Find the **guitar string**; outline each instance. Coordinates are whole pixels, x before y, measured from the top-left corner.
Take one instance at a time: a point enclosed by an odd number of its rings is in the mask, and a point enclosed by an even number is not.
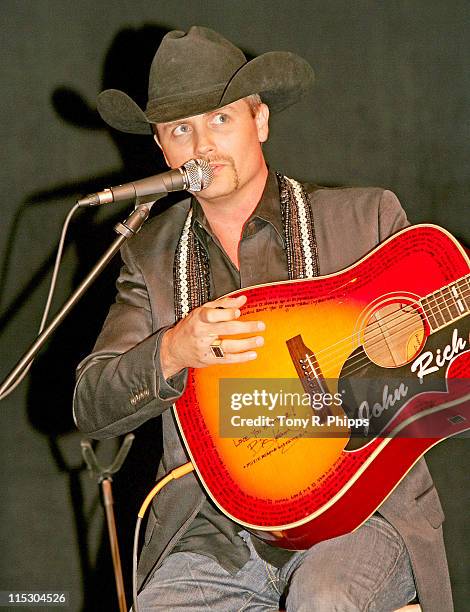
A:
[[[359,358],[359,356],[358,355],[358,359],[357,363],[359,363],[362,359],[362,362],[358,367],[351,369],[347,372],[342,372],[342,374],[346,374],[350,376],[354,373],[359,371],[364,368],[364,366],[367,364],[363,362],[371,363],[370,362],[370,361],[367,357],[365,358]],[[404,365],[406,364],[401,364]],[[401,366],[396,366],[399,367]]]
[[[354,340],[354,337],[361,334],[363,330],[359,330],[348,337],[339,340],[333,344],[315,353],[315,355],[305,355],[308,357],[318,356],[326,352],[328,352],[334,347],[341,344],[345,343],[349,343]],[[468,277],[463,277],[456,282],[451,285],[459,284],[463,281],[466,281],[470,291],[469,281]],[[433,309],[433,308],[430,304],[429,306],[432,315],[436,319],[435,314],[437,311]],[[380,321],[383,322],[387,321],[387,317],[393,316],[396,314],[391,312],[391,315],[387,315]],[[461,296],[466,300],[466,295],[468,292],[464,295],[461,290],[460,292]],[[466,303],[467,311],[468,313],[469,307]],[[426,296],[422,300],[427,298],[430,296]],[[450,289],[448,289],[448,290],[450,294]],[[453,298],[452,294],[450,298]],[[371,324],[375,326],[375,323]],[[439,308],[439,304],[437,307]],[[424,311],[424,305],[423,308]]]
[[[341,339],[335,343],[311,355],[307,354],[306,357],[312,357],[321,355],[325,353],[333,354],[334,353],[330,350],[334,347],[345,343],[349,343],[353,341],[355,336],[361,335],[364,330],[359,330],[348,337]],[[381,324],[387,324],[401,316],[401,314],[397,315],[395,310],[394,312],[384,316],[381,320]],[[434,318],[437,311],[430,305],[429,306],[429,310]],[[467,294],[470,295],[470,289],[463,294],[461,291],[462,298],[463,296],[466,301]],[[334,350],[337,353],[342,352],[339,348]],[[428,319],[428,317],[425,308],[423,306],[423,309]],[[467,312],[469,312],[469,308],[467,305]],[[376,334],[378,335],[371,337],[373,338],[381,334]],[[376,323],[371,324],[376,326]],[[400,312],[403,313],[403,310]],[[392,329],[393,327],[388,329]]]
[[[456,315],[452,314],[448,304],[447,300],[442,301],[442,298],[440,306],[436,300],[437,311],[432,304],[428,303],[427,306],[421,303],[424,313],[428,319],[430,314],[433,316],[437,323],[439,328],[451,323],[455,319],[460,317],[463,314],[455,305]],[[385,315],[384,318],[367,326],[366,329],[375,326],[379,329],[379,333],[374,336],[369,337],[368,340],[372,340],[378,336],[383,335],[382,329],[383,325],[383,322],[387,320],[388,315]],[[445,318],[442,314],[442,304],[445,303],[451,317],[451,321],[446,321]],[[404,312],[405,309],[400,308],[399,312],[404,314],[406,318],[409,318],[409,314],[415,314],[416,310]],[[438,311],[443,321],[444,321],[444,325],[439,325],[436,315]],[[395,317],[390,319],[388,323],[401,317],[401,313]],[[466,304],[467,312],[470,310],[470,306]],[[390,314],[395,316],[397,310]],[[450,295],[451,299],[455,300],[454,296]],[[430,324],[431,329],[434,327]],[[465,301],[466,303],[466,297],[464,297]]]
[[[364,348],[363,347],[363,352],[359,355],[349,357],[345,360],[344,364],[349,364],[342,370],[342,374],[349,376],[355,372],[359,371],[361,369],[366,365],[370,364],[372,360],[368,356]],[[325,364],[322,364],[322,369],[326,368]],[[331,360],[329,365],[335,361]],[[399,365],[391,367],[400,367]]]
[[[437,303],[437,299],[434,294],[430,294],[430,295],[423,297],[419,303],[427,316],[426,309],[426,304],[423,304],[424,300],[427,300],[427,305],[436,321],[437,323],[437,317],[434,315],[437,314],[433,311],[433,307],[430,301],[431,297],[435,300],[440,314],[440,309]],[[455,304],[457,299],[455,297],[452,293],[450,287],[447,287],[448,296],[452,302],[450,302],[458,311],[458,308]],[[453,316],[449,307],[447,296],[441,296],[440,300],[444,297],[444,302],[449,313]],[[367,327],[371,327],[375,325],[379,328],[384,319],[380,320],[368,325]],[[402,311],[407,307],[413,308],[414,304],[406,304],[404,309],[400,307],[393,312]],[[459,286],[460,296],[462,293]],[[464,278],[459,280],[466,280],[464,276]],[[444,289],[438,291],[442,292]],[[445,317],[440,317],[443,319]]]
[[[410,323],[406,323],[400,326],[396,324],[392,327],[388,329],[396,328],[394,332],[388,334],[387,338],[391,338],[402,332],[408,328],[412,328],[416,323],[412,320]],[[369,362],[369,358],[366,353],[366,356],[350,356],[345,360],[344,365],[348,364],[349,361],[349,366],[357,366],[359,362]],[[376,346],[386,340],[383,338],[373,343],[367,343],[367,347],[370,349],[371,347]],[[334,363],[334,359],[331,359],[327,362],[322,363],[322,368],[329,367],[330,363]],[[353,371],[357,371],[357,368],[346,373],[350,375]]]
[[[306,355],[307,358],[312,357],[316,357],[322,353],[329,351],[329,355],[330,359],[327,361],[322,363],[322,369],[329,366],[332,363],[334,363],[334,359],[331,358],[335,353],[339,354],[343,351],[338,347],[334,352],[330,350],[333,346],[347,342],[352,341],[355,335],[358,335],[362,332],[356,332],[355,334],[350,336],[349,338],[345,338],[315,354],[316,355]],[[415,325],[414,321],[406,324],[400,328],[399,325],[401,324],[395,324],[392,326],[387,328],[387,331],[393,330],[394,328],[398,328],[393,332],[388,334],[389,338],[398,333],[400,333],[405,329],[414,325]],[[368,346],[372,347],[383,342],[383,336],[380,332],[371,338],[375,338],[382,335],[382,339],[375,342],[368,342]],[[401,315],[396,316],[396,310],[395,312],[385,316],[381,321],[386,323],[388,317],[393,317],[391,318],[397,320]],[[351,365],[356,365],[358,357],[351,356],[346,359],[344,363],[352,362]],[[365,358],[360,358],[365,361],[369,361],[367,357]],[[470,289],[463,297],[467,297],[467,293],[470,294]],[[469,311],[467,308],[467,315]]]
[[[406,305],[404,309],[400,307],[388,315],[386,315],[381,319],[367,325],[363,332],[367,333],[371,328],[373,332],[377,331],[379,333],[372,334],[368,334],[366,339],[368,346],[374,346],[377,342],[370,342],[379,337],[381,342],[384,336],[384,327],[387,332],[398,324],[398,322],[391,326],[389,324],[403,317],[407,319],[416,313],[421,323],[421,317],[411,305]],[[438,323],[436,315],[437,311],[433,310],[433,306],[429,302],[427,305],[428,310],[426,310],[426,305],[421,303],[423,311],[429,322],[429,315],[433,316],[439,328],[443,326]],[[450,323],[462,314],[455,305],[457,316],[453,315],[446,301],[446,306],[452,318],[451,321],[445,321],[444,316],[440,316],[446,325]],[[411,306],[412,310],[405,311],[407,306]],[[438,305],[439,311],[437,312],[441,313],[442,309]],[[431,330],[434,326],[430,323]],[[454,300],[454,295],[450,297]],[[467,313],[468,311],[469,307],[467,307]]]
[[[350,357],[345,360],[345,364],[349,361],[348,367],[344,369],[341,373],[349,376],[363,368],[365,365],[371,361],[366,352],[365,348],[363,346],[363,354],[354,357]],[[391,335],[396,335],[396,333],[400,333],[402,331],[407,327],[412,327],[412,325],[410,324],[406,326],[401,330]],[[400,364],[392,367],[400,367],[400,365],[406,365],[404,364]],[[407,363],[410,361],[408,359]]]
[[[455,296],[452,295],[450,288],[446,289],[450,295],[451,300],[452,304],[458,312],[458,308],[456,304],[456,300]],[[429,304],[429,299],[433,299],[437,306],[439,306],[436,295],[437,291],[435,293],[428,297],[427,298]],[[447,299],[444,295],[444,302],[446,307],[449,312],[449,313],[453,318],[452,312],[447,301]],[[440,290],[439,290],[442,295],[443,293],[444,289]],[[445,322],[445,318],[443,315],[442,317]],[[437,322],[437,318],[435,316],[436,320]],[[441,298],[442,300],[442,296],[441,294]],[[441,312],[438,313],[441,314]]]
[[[421,317],[418,313],[417,309],[413,308],[407,311],[399,306],[395,310],[385,315],[381,318],[372,322],[369,322],[364,329],[364,333],[367,333],[367,337],[368,341],[374,340],[376,338],[383,335],[384,326],[387,330],[392,328],[398,324],[398,320],[403,318],[406,320],[410,318],[410,316],[416,315],[421,321]],[[393,323],[393,326],[389,326]]]
[[[434,306],[429,302],[430,296],[424,296],[419,303],[427,317],[426,307],[428,307],[431,314],[438,323],[436,315],[437,311],[440,315],[442,310],[437,302],[437,298],[432,294],[437,306],[438,311],[434,310]],[[383,323],[388,317],[400,312],[400,313],[404,311],[406,307],[413,308],[414,304],[406,304],[404,309],[400,306],[394,311],[390,315],[386,315],[381,319],[367,325],[367,328],[373,328],[374,326],[381,328]],[[446,296],[440,296],[441,304],[444,303],[450,315],[454,318],[449,307],[449,303],[456,308],[459,315],[458,308],[455,304],[456,300],[455,296],[451,293],[451,289],[447,288],[448,296],[450,299],[450,303]],[[422,303],[424,300],[428,300],[427,304]],[[409,312],[417,312],[414,309]],[[445,321],[444,316],[440,317]],[[390,322],[394,319],[389,319],[388,322]],[[459,292],[463,297],[462,291]],[[466,305],[467,309],[470,307]]]
[[[370,364],[371,360],[366,351],[366,350],[362,344],[363,349],[363,353],[359,355],[351,356],[346,359],[344,363],[343,368],[341,373],[345,375],[350,375],[354,372],[360,369],[365,365]],[[392,336],[402,332],[408,328],[411,330],[413,328],[414,322],[411,324],[405,325],[398,331],[393,334],[391,334],[387,337],[392,337]],[[332,359],[328,365],[323,364],[323,369],[328,368],[334,361]],[[379,342],[375,343],[379,345]]]

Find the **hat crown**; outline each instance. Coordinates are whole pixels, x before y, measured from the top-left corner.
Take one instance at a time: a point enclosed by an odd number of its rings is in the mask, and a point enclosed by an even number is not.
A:
[[[247,61],[242,51],[215,31],[201,26],[193,26],[187,33],[180,31],[170,31],[162,40],[153,60],[149,76],[148,101],[145,111],[123,91],[111,89],[102,92],[98,99],[98,110],[105,121],[114,128],[125,132],[139,134],[153,134],[151,124],[173,121],[206,113],[234,102],[257,92],[273,112],[278,112],[297,102],[312,84],[315,76],[309,63],[293,53],[281,51],[268,52]]]
[[[246,63],[246,58],[242,51],[216,32],[208,28],[193,25],[187,33],[175,30],[165,35],[154,57],[149,74],[148,105],[152,107],[156,100],[174,96],[193,95],[195,91],[209,90],[227,83],[238,69]]]

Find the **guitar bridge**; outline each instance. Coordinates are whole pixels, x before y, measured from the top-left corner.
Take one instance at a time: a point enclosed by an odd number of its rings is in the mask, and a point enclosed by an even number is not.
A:
[[[286,344],[293,363],[305,392],[311,396],[314,394],[325,394],[327,389],[322,372],[314,353],[304,343],[300,334],[287,340]],[[326,417],[332,414],[330,407],[324,406],[317,412],[323,423],[326,419]]]

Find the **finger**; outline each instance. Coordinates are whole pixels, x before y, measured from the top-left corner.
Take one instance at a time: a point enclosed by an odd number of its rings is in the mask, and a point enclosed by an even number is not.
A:
[[[249,338],[241,339],[232,339],[226,338],[222,340],[220,345],[225,354],[232,354],[246,352],[251,350],[255,350],[260,347],[264,345],[264,339],[261,335]]]
[[[234,353],[226,353],[224,359],[217,359],[217,363],[224,363],[228,364],[237,363],[241,363],[251,361],[256,359],[258,355],[256,351],[246,351],[248,352]]]
[[[206,322],[215,322],[234,319],[240,316],[240,309],[246,302],[248,298],[244,295],[235,298],[229,297],[224,297],[207,303],[203,305],[201,313],[201,319]]]
[[[234,297],[222,297],[207,303],[206,305],[217,308],[239,308],[245,304],[247,300],[247,296],[245,295]]]
[[[249,321],[231,320],[233,321],[218,322],[211,325],[210,333],[218,336],[222,336],[244,334],[256,335],[260,332],[265,331],[266,327],[263,321]]]
[[[235,319],[239,317],[241,313],[240,309],[235,307],[228,307],[222,308],[205,305],[201,308],[200,315],[200,319],[205,323],[216,323],[224,321],[230,321]]]

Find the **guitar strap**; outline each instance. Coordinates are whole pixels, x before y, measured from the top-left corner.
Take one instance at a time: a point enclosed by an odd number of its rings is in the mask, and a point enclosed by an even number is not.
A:
[[[297,181],[276,173],[279,187],[280,205],[286,248],[289,280],[304,278],[312,278],[319,275],[318,251],[314,227],[314,220],[308,196],[303,186]],[[192,227],[193,210],[190,206],[176,250],[174,266],[174,289],[175,311],[177,321],[188,315],[190,311],[210,300],[210,263],[206,252],[196,237]]]

